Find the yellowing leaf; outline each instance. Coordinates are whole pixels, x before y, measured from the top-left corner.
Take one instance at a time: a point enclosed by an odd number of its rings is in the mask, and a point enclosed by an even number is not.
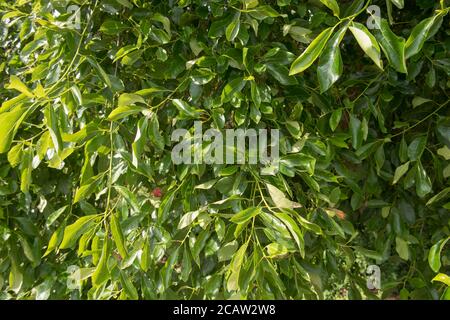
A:
[[[5,87],[8,89],[14,89],[24,94],[28,97],[32,98],[35,96],[34,95],[31,91],[20,79],[20,78],[14,75],[11,75],[10,79],[10,83]]]
[[[441,273],[437,274],[432,280],[434,283],[434,281],[438,281],[443,283],[447,285],[448,286],[450,286],[450,277],[448,275]]]
[[[407,162],[402,165],[396,168],[394,175],[394,180],[393,178],[392,184],[396,184],[403,175],[408,171],[409,167],[409,162]]]
[[[279,208],[296,208],[301,207],[301,205],[288,199],[283,192],[276,187],[270,184],[266,184],[268,190],[273,202],[274,202],[275,206]]]
[[[8,152],[14,136],[18,127],[26,116],[26,113],[23,107],[17,107],[12,110],[7,112],[5,112],[0,114],[0,154]]]

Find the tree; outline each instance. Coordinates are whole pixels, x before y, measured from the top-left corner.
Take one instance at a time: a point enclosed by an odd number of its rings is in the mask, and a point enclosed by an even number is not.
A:
[[[112,299],[217,298],[275,299],[384,298],[437,299],[450,297],[446,243],[450,235],[450,157],[449,74],[447,1],[396,1],[200,0],[162,1],[125,0],[67,1],[0,1],[0,83],[0,286],[2,299]],[[279,129],[279,171],[268,168],[262,173],[260,164],[174,164],[171,157],[173,131],[185,128],[193,137],[197,120],[207,129]],[[382,289],[376,292],[367,289],[365,271],[369,265],[379,265],[382,275]],[[207,153],[209,143],[193,144],[198,152]]]

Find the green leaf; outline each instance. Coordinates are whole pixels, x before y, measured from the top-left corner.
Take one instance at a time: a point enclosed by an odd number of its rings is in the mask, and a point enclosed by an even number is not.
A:
[[[170,19],[163,15],[159,13],[155,13],[152,17],[151,19],[158,22],[162,23],[163,26],[166,33],[170,35],[171,34],[171,30]]]
[[[336,0],[320,0],[323,4],[331,10],[332,10],[334,15],[337,17],[339,17],[340,13],[340,9],[338,4]]]
[[[93,274],[92,275],[92,283],[94,287],[98,287],[109,279],[110,275],[108,267],[108,259],[110,255],[109,250],[109,240],[105,239],[102,250],[101,256],[97,266]]]
[[[23,154],[23,144],[19,143],[20,144],[17,144],[8,151],[7,157],[8,161],[13,168],[18,166],[21,163]]]
[[[381,260],[383,257],[381,254],[376,251],[367,249],[362,247],[357,246],[353,248],[362,255],[371,259],[377,260]]]
[[[54,231],[48,243],[47,249],[42,257],[44,258],[45,257],[49,255],[52,251],[56,249],[61,242],[64,234],[64,230],[65,226],[64,224],[58,227],[55,232]]]
[[[243,0],[243,4],[244,4],[246,9],[250,9],[258,6],[258,0]]]
[[[449,238],[440,240],[434,245],[430,248],[428,256],[428,262],[431,268],[434,272],[438,272],[440,270],[441,266],[441,253],[443,249],[446,244],[450,239],[450,236]]]
[[[239,246],[238,242],[235,240],[233,241],[228,243],[222,246],[217,253],[219,263],[220,262],[227,261],[231,259],[238,248]]]
[[[111,232],[112,236],[120,255],[121,255],[122,259],[126,259],[128,255],[122,230],[120,223],[116,215],[112,214],[111,213],[110,220]]]
[[[100,31],[108,35],[116,35],[123,31],[127,29],[128,27],[127,25],[120,21],[109,19],[104,22],[103,23],[100,28]]]
[[[205,246],[207,241],[211,235],[210,231],[208,230],[203,230],[198,236],[192,249],[191,253],[194,260],[199,267],[200,265],[200,254],[203,250]]]
[[[210,189],[217,183],[217,179],[214,179],[198,185],[193,189],[208,190]]]
[[[230,101],[236,93],[241,91],[244,87],[246,83],[246,81],[241,77],[237,78],[236,78],[231,81],[227,83],[222,92],[221,97],[222,103],[225,103]]]
[[[300,254],[303,259],[305,256],[305,246],[303,236],[298,226],[294,220],[287,214],[283,212],[276,214],[277,218],[279,218],[286,226],[289,230],[299,249]]]
[[[253,17],[259,20],[262,20],[266,18],[275,18],[280,16],[280,14],[274,9],[271,6],[267,5],[262,5],[250,10],[249,9],[249,14]]]
[[[230,24],[227,26],[225,34],[226,34],[226,39],[232,43],[238,34],[240,29],[240,12],[237,12],[234,16],[234,17]]]
[[[406,162],[408,159],[408,146],[403,136],[402,139],[400,143],[399,150],[399,158],[401,162]]]
[[[283,212],[285,212],[290,215],[295,217],[300,224],[306,229],[315,233],[319,235],[323,235],[323,232],[320,226],[316,224],[309,221],[296,212],[296,211],[288,209],[283,209]]]
[[[396,35],[392,32],[386,19],[381,19],[380,25],[380,29],[381,33],[377,37],[381,47],[389,62],[392,67],[401,73],[407,73],[405,54],[405,39]]]
[[[65,212],[68,207],[68,205],[66,205],[57,210],[53,212],[48,216],[46,220],[46,224],[45,224],[47,228],[51,226],[61,215],[61,214]]]
[[[338,126],[340,122],[342,117],[342,113],[343,109],[341,108],[334,110],[331,115],[329,122],[330,127],[332,131],[335,131]]]
[[[426,204],[428,206],[432,205],[432,204],[442,200],[446,198],[446,197],[450,192],[450,187],[447,187],[431,198],[430,198]]]
[[[230,276],[228,277],[227,284],[227,290],[230,291],[234,291],[239,290],[239,278],[242,266],[244,261],[246,250],[247,250],[248,242],[245,242],[239,249],[234,256],[231,262],[230,267]]]
[[[405,163],[396,168],[393,179],[392,184],[396,184],[405,173],[409,170],[409,166],[410,162],[409,161]]]
[[[425,197],[428,194],[432,192],[432,186],[431,181],[422,165],[421,161],[418,161],[417,165],[416,174],[416,191],[417,195],[421,198]]]
[[[246,222],[261,213],[261,208],[259,207],[250,207],[232,216],[231,221],[237,224],[242,224]]]
[[[428,39],[432,37],[435,29],[439,27],[442,23],[443,19],[442,15],[438,14],[423,20],[418,24],[414,27],[410,35],[405,44],[406,48],[405,55],[406,59],[407,59],[419,53],[422,49],[424,44]]]
[[[175,107],[180,111],[182,115],[188,118],[192,118],[196,119],[200,117],[201,113],[201,110],[197,109],[196,109],[183,100],[177,99],[173,99],[172,102]]]
[[[159,130],[159,125],[158,116],[154,115],[150,118],[149,127],[149,137],[151,142],[153,146],[155,146],[157,150],[164,150],[165,144],[165,143],[164,139]]]
[[[225,229],[226,227],[224,221],[221,219],[217,219],[215,223],[215,224],[214,228],[216,233],[219,240],[222,241],[225,235]]]
[[[401,258],[404,260],[409,260],[410,256],[408,243],[403,239],[397,236],[396,239],[396,250],[400,257]]]
[[[134,300],[138,300],[139,298],[139,296],[137,290],[130,279],[125,273],[121,271],[120,274],[120,282],[125,293],[129,299]]]
[[[294,85],[298,84],[298,82],[296,78],[292,76],[289,75],[289,71],[288,68],[280,64],[268,63],[266,64],[267,70],[278,82],[279,82],[283,85],[289,86],[290,85]]]
[[[143,107],[131,105],[127,105],[127,106],[118,107],[111,112],[108,117],[108,120],[112,121],[116,121],[135,114],[142,112],[147,109]]]
[[[175,197],[175,191],[172,191],[165,196],[160,205],[158,211],[158,219],[162,221],[165,221],[168,217],[169,212],[171,208],[173,201]]]
[[[17,294],[20,290],[23,284],[23,275],[19,268],[14,263],[11,268],[11,270],[9,274],[9,286],[10,290],[11,290]]]
[[[21,177],[20,181],[21,183],[20,188],[23,193],[28,193],[32,180],[32,169],[33,150],[30,148],[24,152],[24,156],[22,160],[21,167]]]
[[[339,46],[347,30],[347,27],[343,27],[332,36],[325,47],[323,52],[320,56],[319,61],[319,65],[317,71],[318,78],[320,86],[321,92],[322,93],[326,91],[338,80],[341,75],[343,70],[343,66],[342,59]]]
[[[16,90],[20,92],[30,98],[32,98],[35,96],[34,95],[31,91],[20,79],[20,78],[14,75],[11,75],[10,79],[10,83],[4,88],[11,90]]]
[[[263,211],[262,211],[259,217],[261,218],[265,226],[269,228],[273,229],[278,232],[281,236],[288,239],[292,238],[291,234],[285,224],[282,223],[281,220],[272,214],[267,213]]]
[[[72,224],[65,227],[64,231],[64,235],[61,243],[59,249],[67,249],[73,247],[80,236],[93,226],[93,224],[99,216],[97,215],[87,215],[89,216],[84,216],[77,219],[77,221]]]
[[[380,144],[378,141],[376,141],[364,145],[358,149],[355,153],[355,154],[359,159],[363,160],[370,156]]]
[[[194,83],[198,85],[204,85],[208,83],[213,80],[216,75],[216,74],[209,69],[207,68],[198,68],[194,70],[193,70],[191,74],[191,78]]]
[[[441,282],[447,285],[448,286],[450,286],[450,277],[448,275],[441,273],[439,273],[432,279],[433,283],[435,281]]]
[[[58,115],[55,111],[53,107],[54,106],[47,106],[44,111],[44,115],[49,132],[52,139],[53,144],[58,153],[62,151],[64,147],[60,129],[59,126]]]
[[[408,147],[407,152],[408,156],[411,161],[416,161],[420,159],[422,154],[425,149],[427,141],[427,136],[422,136],[415,138]]]
[[[260,109],[259,108],[261,104],[261,96],[259,88],[255,81],[252,81],[251,84],[251,97],[253,102],[258,109]]]
[[[320,226],[307,220],[300,215],[296,215],[297,219],[302,226],[306,229],[311,231],[317,234],[318,235],[323,235],[323,232]]]
[[[150,266],[150,247],[149,242],[145,239],[140,262],[141,269],[145,272],[147,272]]]
[[[140,119],[137,126],[137,130],[134,142],[132,144],[132,164],[137,168],[139,167],[139,163],[141,156],[144,151],[145,146],[148,138],[147,134],[148,128],[148,119],[149,118],[145,117]]]
[[[270,257],[281,257],[289,253],[289,249],[282,245],[282,244],[275,243],[271,243],[265,247]]]
[[[76,203],[90,196],[95,190],[101,182],[104,175],[104,173],[101,173],[96,176],[90,178],[76,191],[73,202]]]
[[[182,217],[180,220],[177,228],[179,229],[183,229],[187,227],[192,225],[192,224],[196,219],[201,212],[200,210],[195,210],[197,211],[193,211],[189,212],[182,216]]]
[[[224,18],[213,22],[210,27],[208,33],[208,37],[213,38],[217,38],[221,36],[225,33],[225,29],[229,26],[234,17],[233,15],[229,15]]]
[[[7,112],[0,113],[0,124],[1,122],[0,131],[0,154],[8,152],[10,149],[11,144],[17,130],[26,115],[26,110],[22,107],[17,107],[12,110]]]
[[[89,56],[86,58],[88,62],[96,71],[98,75],[104,82],[109,88],[112,88],[113,86],[110,78],[106,73],[104,70],[96,60]]]
[[[304,71],[305,70],[310,67],[319,56],[324,48],[334,29],[334,27],[329,27],[320,33],[311,43],[307,48],[292,64],[290,70],[289,75],[294,75]]]
[[[413,108],[415,108],[425,103],[433,101],[431,100],[417,96],[413,98],[412,104]]]
[[[171,253],[164,267],[162,274],[163,278],[163,282],[164,288],[169,288],[171,284],[171,280],[174,267],[177,261],[179,252],[180,251],[180,247],[178,247]]]
[[[369,31],[365,26],[359,23],[353,22],[349,28],[353,34],[358,43],[361,48],[366,54],[382,71],[383,69],[383,65],[381,59],[381,54],[380,47],[376,39]]]
[[[124,93],[120,95],[118,101],[118,107],[126,107],[131,105],[135,105],[137,103],[147,104],[142,96],[137,94]]]
[[[316,158],[306,154],[299,153],[297,154],[292,154],[282,157],[281,162],[283,164],[285,164],[292,168],[296,167],[300,167],[301,169],[306,170],[309,175],[313,175],[315,170],[316,160]]]
[[[388,0],[391,1],[397,8],[402,9],[404,8],[404,0]]]
[[[117,185],[113,186],[123,199],[124,198],[134,211],[138,212],[140,210],[140,206],[137,199],[136,195],[133,193],[127,188],[122,186]]]
[[[33,266],[37,267],[40,263],[41,259],[40,253],[32,247],[26,238],[22,236],[19,236],[19,240],[21,244],[25,257],[31,262]]]
[[[438,120],[436,127],[436,133],[439,140],[449,148],[450,148],[450,118],[442,118]],[[0,117],[1,119],[1,114]],[[0,138],[1,140],[1,135]]]
[[[352,145],[355,150],[357,150],[361,147],[363,140],[363,132],[361,124],[361,122],[358,118],[351,114],[350,117],[350,127],[352,138]]]

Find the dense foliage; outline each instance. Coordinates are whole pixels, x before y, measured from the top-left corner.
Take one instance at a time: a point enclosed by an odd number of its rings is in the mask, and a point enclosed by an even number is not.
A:
[[[428,0],[346,1],[324,0],[185,0],[175,1],[115,0],[69,1],[47,0],[0,0],[0,295],[0,299],[99,299],[224,298],[269,299],[386,298],[437,299],[450,297],[450,257],[446,243],[450,235],[450,151],[448,2]],[[281,130],[279,170],[262,176],[259,165],[173,165],[171,133],[178,127],[193,131],[193,120],[201,120],[204,128],[268,128]],[[381,269],[382,290],[369,290],[366,285],[366,266],[378,265]],[[366,11],[370,4],[380,7],[381,20]],[[208,144],[194,146],[206,152]]]

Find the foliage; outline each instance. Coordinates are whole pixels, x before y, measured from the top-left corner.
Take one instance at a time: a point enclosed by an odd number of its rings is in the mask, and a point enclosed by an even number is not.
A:
[[[0,286],[2,299],[96,299],[227,298],[267,299],[382,298],[393,297],[420,299],[449,298],[449,254],[446,245],[450,232],[450,140],[448,4],[431,0],[403,1],[198,0],[162,1],[126,0],[67,1],[47,0],[1,1],[0,6],[0,83]],[[201,120],[204,128],[274,128],[282,130],[280,172],[261,176],[259,165],[174,165],[171,160],[171,133],[177,128],[193,129],[193,120]],[[378,294],[366,289],[365,269],[370,263],[381,266],[383,288]],[[382,17],[376,29],[367,29],[367,6],[379,5]],[[71,287],[76,277],[82,280],[81,286]],[[79,6],[73,13],[66,11],[70,4]],[[196,146],[205,151],[208,145]]]

